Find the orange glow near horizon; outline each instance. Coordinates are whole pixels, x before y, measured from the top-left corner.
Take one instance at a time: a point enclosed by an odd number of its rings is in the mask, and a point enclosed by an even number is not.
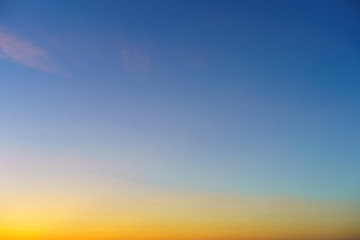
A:
[[[125,184],[118,187],[119,192],[111,192],[98,186],[88,192],[84,191],[58,192],[45,187],[40,191],[21,195],[21,199],[3,198],[0,222],[0,239],[5,240],[64,240],[85,240],[89,239],[98,240],[112,240],[119,239],[138,240],[142,239],[149,240],[191,240],[246,239],[253,240],[294,239],[353,239],[359,236],[357,228],[360,222],[359,217],[359,209],[356,204],[337,202],[312,202],[276,197],[269,197],[198,193],[182,191],[177,192],[155,189],[146,186]]]

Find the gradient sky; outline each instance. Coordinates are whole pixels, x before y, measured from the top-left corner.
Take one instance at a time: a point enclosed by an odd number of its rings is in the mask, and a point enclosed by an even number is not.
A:
[[[116,240],[241,240],[360,239],[360,140],[360,4],[356,1],[87,1],[36,1],[0,0],[0,238],[7,240]]]

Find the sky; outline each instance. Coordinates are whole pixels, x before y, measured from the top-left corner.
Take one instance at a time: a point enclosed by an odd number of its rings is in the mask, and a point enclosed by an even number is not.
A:
[[[89,1],[0,0],[0,238],[4,240],[270,240],[360,240],[360,124],[360,64],[359,1],[342,1],[260,1],[158,1]]]

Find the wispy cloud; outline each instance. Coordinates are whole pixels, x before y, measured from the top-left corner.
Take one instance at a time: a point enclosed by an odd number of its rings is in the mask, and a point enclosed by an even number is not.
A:
[[[1,171],[10,171],[14,173],[35,172],[46,170],[48,171],[52,170],[56,170],[85,169],[101,169],[101,167],[107,167],[108,161],[102,159],[101,162],[96,159],[86,158],[79,156],[70,155],[64,156],[43,155],[43,154],[15,149],[5,148],[0,146],[0,164],[2,167]]]
[[[119,52],[121,59],[123,67],[128,71],[137,72],[141,72],[143,73],[148,71],[149,69],[150,63],[148,55],[146,55],[145,51],[134,44],[128,43],[127,41],[123,40],[120,44],[120,50]]]
[[[57,68],[50,63],[48,55],[45,50],[39,47],[28,41],[23,40],[7,32],[5,28],[0,26],[0,58],[7,59],[24,66],[36,69],[42,71],[52,73],[57,72]]]

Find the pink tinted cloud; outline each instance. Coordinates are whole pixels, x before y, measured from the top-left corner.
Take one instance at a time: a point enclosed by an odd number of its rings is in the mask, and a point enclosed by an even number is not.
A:
[[[144,73],[148,71],[149,69],[150,62],[149,61],[149,57],[145,54],[144,50],[136,46],[125,41],[121,41],[123,42],[120,45],[120,49],[119,53],[121,58],[121,61],[123,66],[127,71],[136,72],[140,72]]]
[[[105,168],[110,165],[109,161],[105,159],[100,160],[95,158],[83,157],[79,155],[66,155],[50,154],[46,154],[39,152],[35,152],[12,147],[4,146],[0,144],[0,176],[2,170],[23,170],[32,172],[33,171],[45,170],[68,169],[98,169]]]
[[[0,25],[0,58],[7,59],[24,66],[36,69],[42,71],[46,72],[53,73],[57,72],[56,68],[50,63],[49,58],[45,50],[39,47],[28,41],[24,41],[9,33],[2,27]]]

